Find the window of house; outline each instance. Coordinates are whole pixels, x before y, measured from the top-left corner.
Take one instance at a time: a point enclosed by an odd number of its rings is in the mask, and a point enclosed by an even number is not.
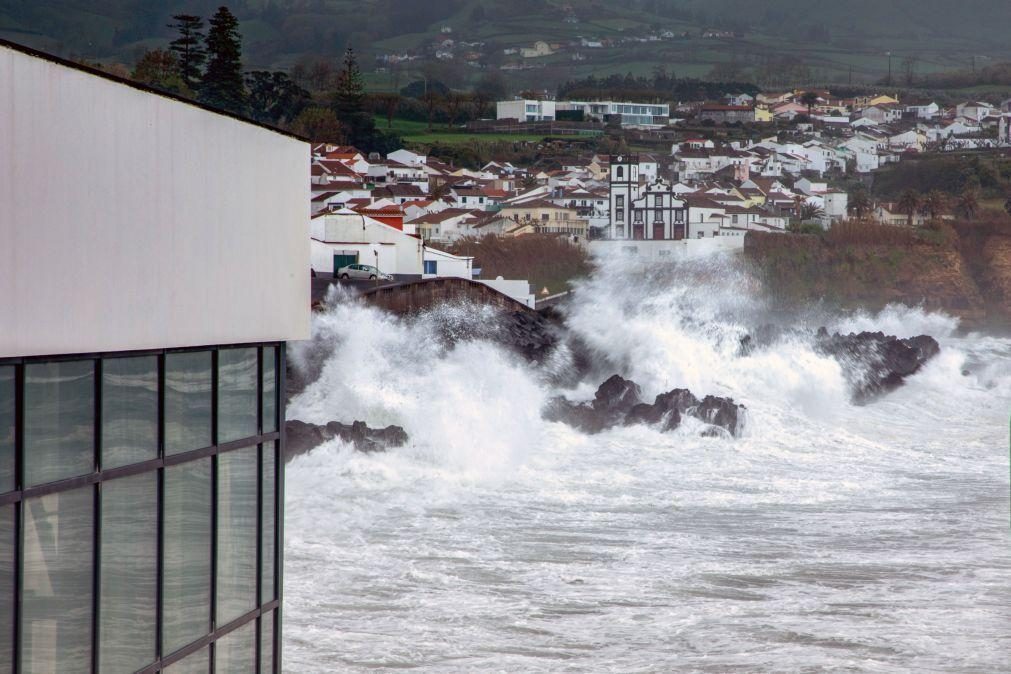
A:
[[[15,414],[16,374],[14,366],[0,367],[0,494],[15,489]]]
[[[217,506],[218,510],[216,540],[217,556],[216,594],[217,624],[223,625],[241,617],[256,607],[257,570],[257,535],[258,447],[252,446],[218,456],[217,481]]]
[[[35,363],[25,365],[25,426],[24,430],[25,482],[29,487],[85,474],[94,471],[94,360]]]
[[[24,527],[33,534],[25,543],[23,552],[21,657],[23,672],[48,672],[73,673],[90,671],[92,647],[93,532],[94,488],[85,487],[28,499],[24,503]]]
[[[424,260],[423,263],[423,273],[426,274],[437,275],[437,269],[438,263],[434,260]]]
[[[218,442],[223,443],[257,435],[257,379],[258,357],[256,348],[220,349],[218,359]]]
[[[277,347],[263,347],[261,364],[262,396],[261,402],[262,432],[267,433],[276,432],[278,428],[277,409],[277,369],[276,365]]]
[[[211,459],[207,458],[166,468],[164,481],[163,568],[162,588],[163,592],[162,624],[163,653],[171,653],[199,638],[209,631],[211,589]]]
[[[256,671],[256,644],[255,622],[251,622],[237,629],[223,637],[215,644],[215,674],[248,674]]]
[[[624,169],[621,165],[616,168],[616,177],[620,179],[624,177]]]
[[[113,480],[103,485],[101,492],[101,504],[99,665],[102,671],[137,671],[152,663],[156,655],[157,553],[158,539],[157,527],[151,524],[158,521],[157,492],[157,474],[153,471],[129,477]]]
[[[157,458],[158,426],[158,356],[104,359],[102,366],[102,414],[101,453],[103,470],[127,465]]]
[[[212,444],[211,432],[212,398],[212,355],[210,351],[172,353],[165,355],[165,392],[164,429],[166,454],[173,454],[203,448]]]

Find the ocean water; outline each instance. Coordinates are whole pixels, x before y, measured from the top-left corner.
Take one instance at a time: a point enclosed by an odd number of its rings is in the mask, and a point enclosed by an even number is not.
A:
[[[1011,672],[1011,526],[1009,522],[1008,414],[1011,407],[1011,339],[960,333],[955,318],[894,305],[877,314],[834,315],[818,307],[788,319],[792,326],[846,331],[876,329],[901,336],[929,333],[940,341],[943,353],[899,390],[862,408],[849,402],[846,370],[835,360],[815,353],[807,336],[793,336],[745,358],[738,354],[738,338],[771,317],[760,285],[730,262],[710,261],[642,277],[606,268],[584,284],[568,318],[573,330],[598,356],[600,370],[590,381],[562,391],[553,383],[568,367],[564,353],[539,369],[485,340],[468,340],[449,348],[435,337],[435,325],[487,320],[482,310],[463,307],[404,322],[352,303],[339,303],[315,320],[315,348],[294,349],[293,358],[323,363],[319,379],[291,402],[288,416],[312,422],[366,420],[373,426],[400,423],[412,437],[408,447],[366,456],[335,440],[288,464],[286,481],[284,671],[297,673],[407,669],[438,672]],[[635,426],[589,436],[539,417],[544,400],[559,393],[583,399],[615,371],[638,381],[647,397],[681,385],[701,394],[729,395],[749,407],[747,433],[739,439],[701,438],[692,422],[670,435]]]

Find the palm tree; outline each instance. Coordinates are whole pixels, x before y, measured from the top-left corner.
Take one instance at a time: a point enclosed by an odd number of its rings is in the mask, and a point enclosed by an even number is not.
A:
[[[899,212],[906,214],[908,219],[907,224],[912,227],[914,214],[919,210],[922,201],[919,193],[911,189],[904,192],[901,196],[897,204]]]
[[[963,215],[967,219],[971,220],[975,218],[979,210],[979,189],[974,187],[970,187],[959,197],[958,204],[958,209]]]
[[[799,102],[804,105],[806,105],[808,110],[808,117],[811,118],[813,109],[813,107],[818,103],[819,97],[817,93],[812,91],[805,91],[800,97]]]
[[[825,215],[824,209],[814,204],[806,203],[801,206],[800,215],[802,221],[808,221],[820,219]]]
[[[850,212],[858,219],[863,219],[869,214],[872,208],[872,204],[866,189],[860,188],[853,192],[850,198],[848,208]]]
[[[948,195],[938,190],[931,190],[926,196],[923,201],[923,209],[931,220],[935,220],[948,209],[949,201]]]

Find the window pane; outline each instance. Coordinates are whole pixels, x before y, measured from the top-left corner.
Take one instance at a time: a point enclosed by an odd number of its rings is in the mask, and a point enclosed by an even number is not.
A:
[[[15,367],[11,366],[0,367],[0,493],[7,492],[15,489],[15,447],[14,443],[15,435]]]
[[[255,671],[255,621],[252,621],[217,640],[215,647],[215,674],[249,674]]]
[[[260,670],[261,674],[272,674],[273,670],[274,628],[274,612],[272,611],[265,614],[261,617],[261,636],[260,649],[261,665]]]
[[[182,660],[162,670],[163,674],[208,674],[210,669],[209,652],[209,648],[206,647],[188,656]]]
[[[276,389],[277,385],[276,368],[275,360],[277,351],[276,347],[264,347],[262,366],[263,373],[262,378],[262,424],[264,433],[276,432],[278,428],[277,421]]]
[[[30,499],[24,502],[24,566],[22,606],[22,672],[58,672],[62,674],[91,671],[93,528],[93,509],[94,487],[83,488]]]
[[[25,366],[25,427],[24,434],[26,470],[25,479],[28,487],[88,473],[94,471],[94,364],[91,360],[29,364]]]
[[[244,348],[240,349],[224,349],[218,352],[218,443],[224,443],[256,435],[257,391],[257,348]]]
[[[108,469],[157,458],[158,388],[158,362],[156,356],[130,358],[114,358],[104,360],[102,366],[102,469]]]
[[[169,353],[165,359],[165,447],[168,455],[211,446],[212,356],[210,352]]]
[[[10,674],[13,659],[14,626],[13,622],[14,610],[14,599],[15,543],[15,505],[0,507],[0,672]]]
[[[165,472],[164,497],[163,654],[167,655],[209,633],[211,564],[211,462],[209,458],[167,468]]]
[[[275,543],[275,508],[276,472],[275,443],[268,443],[263,446],[263,465],[262,469],[263,479],[261,496],[262,512],[262,557],[263,563],[261,584],[262,589],[261,602],[266,603],[275,599],[274,579],[275,559],[276,552]]]
[[[149,665],[155,658],[157,575],[157,472],[104,482],[101,488],[101,520],[100,649],[99,654],[101,671],[130,673]]]
[[[254,609],[256,605],[256,581],[257,447],[252,447],[218,455],[217,606],[216,625],[222,626]]]

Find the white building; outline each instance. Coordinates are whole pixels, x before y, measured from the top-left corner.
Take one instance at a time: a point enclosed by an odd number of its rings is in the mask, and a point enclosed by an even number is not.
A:
[[[207,671],[209,651],[228,652],[224,639],[238,638],[244,653],[260,652],[263,672],[280,672],[283,498],[286,341],[310,337],[310,296],[307,270],[310,179],[307,142],[118,78],[0,41],[0,256],[0,626],[0,669],[23,672],[89,672],[99,661],[107,671]]]
[[[633,128],[659,128],[668,124],[670,117],[670,106],[666,104],[650,104],[608,101],[561,101],[539,100],[514,100],[497,102],[497,119],[516,119],[527,122],[544,121],[556,121],[559,112],[568,111],[580,111],[586,120],[605,121],[611,118],[618,118],[623,126]]]
[[[671,184],[661,180],[648,183],[640,181],[639,162],[637,157],[615,156],[610,163],[610,221],[604,233],[605,238],[612,239],[654,240],[679,240],[687,237],[687,204]]]
[[[350,264],[363,264],[375,266],[382,272],[396,276],[420,276],[423,272],[424,246],[421,239],[366,216],[345,209],[334,213],[321,214],[312,218],[310,227],[311,249],[309,261],[311,269],[317,273],[335,273],[340,268]]]

